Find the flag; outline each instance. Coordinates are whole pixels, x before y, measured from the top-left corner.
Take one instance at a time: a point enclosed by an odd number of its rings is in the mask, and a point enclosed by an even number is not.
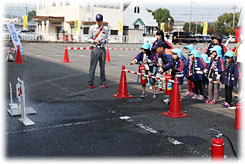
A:
[[[204,22],[203,25],[203,35],[207,35],[208,26],[208,22]]]
[[[28,17],[29,16],[25,15],[21,18],[23,18],[23,29],[28,29]]]
[[[120,21],[118,22],[119,28],[119,32],[122,32],[123,28],[122,22]]]
[[[163,27],[165,27],[165,23],[161,23],[160,25],[160,29],[164,32],[165,32],[165,28]]]
[[[79,25],[79,21],[77,20],[75,20],[75,32],[78,33],[78,28],[80,27],[78,27]]]

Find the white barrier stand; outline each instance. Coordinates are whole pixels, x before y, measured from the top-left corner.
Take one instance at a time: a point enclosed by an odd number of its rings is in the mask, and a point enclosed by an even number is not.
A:
[[[26,114],[25,103],[25,92],[24,81],[22,80],[19,79],[21,78],[17,78],[18,82],[16,85],[17,92],[17,96],[19,101],[19,107],[21,111],[21,118],[18,120],[26,126],[34,125],[35,123],[26,116],[27,112]]]
[[[9,109],[7,110],[9,114],[11,117],[21,115],[21,112],[17,103],[13,103],[12,90],[12,85],[13,84],[9,83],[10,89],[10,100]]]

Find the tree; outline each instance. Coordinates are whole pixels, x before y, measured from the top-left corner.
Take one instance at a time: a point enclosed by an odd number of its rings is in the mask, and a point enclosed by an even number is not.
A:
[[[199,25],[201,24],[191,23],[191,32],[196,33],[197,30],[197,33],[202,33],[203,29],[203,26]],[[189,22],[186,22],[184,25],[183,29],[185,32],[189,32]]]
[[[152,12],[153,15],[157,22],[158,22],[158,24],[159,28],[161,23],[165,23],[167,27],[168,23],[170,24],[170,26],[173,26],[174,20],[172,16],[170,16],[170,13],[168,9],[167,9],[160,8]],[[170,18],[169,23],[168,20],[168,18]]]
[[[32,19],[29,17],[31,16],[36,16],[36,12],[37,11],[33,10],[29,12],[28,13],[28,20]]]
[[[239,13],[235,13],[235,17],[234,28],[233,27],[233,13],[226,13],[224,14],[219,16],[217,21],[215,23],[215,30],[220,33],[226,35],[234,35],[235,31],[235,29],[238,23],[240,13],[239,15]]]

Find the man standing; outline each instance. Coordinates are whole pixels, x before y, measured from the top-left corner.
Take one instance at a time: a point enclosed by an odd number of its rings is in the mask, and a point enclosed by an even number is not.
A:
[[[108,85],[106,85],[105,66],[105,59],[106,55],[105,50],[105,44],[108,43],[108,31],[103,25],[103,17],[101,14],[97,14],[96,17],[96,24],[91,26],[89,30],[89,36],[88,41],[91,42],[92,46],[91,57],[90,61],[89,78],[88,80],[89,88],[92,89],[94,88],[94,76],[97,64],[98,60],[99,61],[100,69],[100,87],[104,88],[108,88]]]

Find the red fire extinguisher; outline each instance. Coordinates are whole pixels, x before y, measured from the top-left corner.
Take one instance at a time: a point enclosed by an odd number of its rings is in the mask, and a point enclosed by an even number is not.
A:
[[[172,76],[170,74],[166,74],[168,75],[165,75],[165,95],[171,95],[172,91],[172,82],[168,81],[171,80]]]
[[[213,161],[214,160],[224,160],[224,140],[220,138],[214,138],[212,141],[211,153]]]
[[[241,115],[242,103],[240,102],[236,104],[235,119],[235,129],[241,129],[241,125],[240,127],[241,123],[240,120],[241,122]]]
[[[141,84],[146,84],[147,82],[147,77],[145,76],[140,75],[142,76],[140,76]],[[142,65],[140,67],[140,72],[141,74],[145,74],[145,67],[146,66]]]

